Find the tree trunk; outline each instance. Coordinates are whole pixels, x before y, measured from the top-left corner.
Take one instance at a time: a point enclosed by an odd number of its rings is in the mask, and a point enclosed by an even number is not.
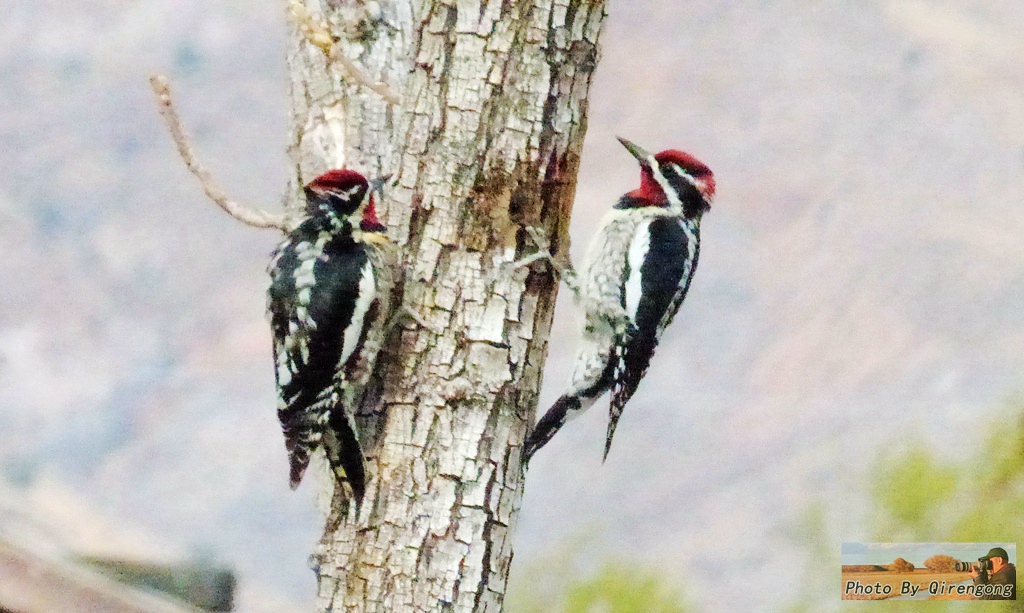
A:
[[[329,22],[341,52],[398,95],[395,107],[326,59],[293,18],[293,41],[289,55],[294,105],[292,155],[297,170],[291,195],[297,204],[298,187],[328,168],[347,166],[370,175],[394,173],[380,209],[403,255],[396,297],[422,320],[406,319],[393,331],[376,367],[381,387],[364,406],[360,424],[370,472],[367,493],[359,518],[336,496],[316,555],[319,611],[496,611],[501,609],[512,554],[511,540],[522,492],[521,444],[533,420],[558,281],[544,265],[515,269],[508,264],[536,249],[523,228],[536,225],[551,237],[553,251],[564,250],[587,114],[587,97],[598,55],[597,41],[605,14],[603,0],[386,0],[371,2],[305,0],[310,13]]]

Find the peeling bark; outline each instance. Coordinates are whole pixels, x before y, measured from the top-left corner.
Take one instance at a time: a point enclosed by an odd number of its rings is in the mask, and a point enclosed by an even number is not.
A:
[[[508,265],[534,249],[524,227],[539,226],[551,237],[553,252],[567,248],[567,229],[587,116],[587,97],[597,59],[604,0],[387,0],[372,2],[306,0],[307,11],[328,21],[340,51],[399,97],[395,106],[334,66],[293,20],[289,61],[292,73],[294,198],[297,205],[300,186],[328,168],[347,166],[370,174],[395,173],[380,209],[402,253],[398,296],[427,326],[408,319],[390,336],[376,367],[381,389],[364,405],[360,423],[371,475],[360,517],[336,495],[323,538],[316,552],[319,611],[496,611],[501,609],[512,554],[511,541],[522,493],[521,446],[535,411],[557,286],[556,280],[544,266],[515,269]]]

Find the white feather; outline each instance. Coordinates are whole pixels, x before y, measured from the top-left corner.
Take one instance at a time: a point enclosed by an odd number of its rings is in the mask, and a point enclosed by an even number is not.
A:
[[[648,219],[637,226],[635,233],[627,254],[628,270],[628,275],[625,281],[625,308],[631,319],[635,322],[640,300],[642,295],[642,273],[641,268],[650,248],[650,232],[649,227],[652,220]]]
[[[292,373],[287,363],[283,360],[279,360],[277,365],[278,379],[278,385],[281,387],[286,386],[292,381]]]
[[[672,188],[667,179],[661,171],[660,167],[656,162],[651,166],[653,176],[665,194],[670,204],[669,209],[677,213],[682,212],[682,202],[677,192]]]
[[[343,332],[343,342],[341,358],[339,363],[345,364],[354,351],[361,336],[364,320],[376,296],[376,286],[371,263],[367,261],[363,267],[359,283],[358,297],[349,324]]]

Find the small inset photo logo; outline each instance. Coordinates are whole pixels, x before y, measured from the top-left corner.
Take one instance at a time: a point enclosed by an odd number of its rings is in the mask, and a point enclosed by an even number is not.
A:
[[[841,592],[843,600],[1016,600],[1016,543],[844,543],[842,547]]]

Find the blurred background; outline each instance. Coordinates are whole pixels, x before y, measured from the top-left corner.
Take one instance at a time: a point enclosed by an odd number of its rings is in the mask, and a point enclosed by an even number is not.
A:
[[[679,2],[611,3],[595,85],[572,231],[577,259],[602,212],[637,182],[637,165],[613,138],[620,134],[651,150],[686,148],[715,171],[719,196],[704,223],[700,268],[689,297],[622,420],[608,462],[601,463],[606,416],[603,404],[565,428],[532,463],[517,532],[509,610],[607,610],[838,610],[840,543],[901,540],[1024,542],[1024,376],[1024,4],[1010,0],[741,1]],[[231,569],[238,611],[307,610],[316,584],[306,560],[322,526],[309,486],[290,493],[276,416],[268,328],[263,317],[266,261],[278,234],[244,227],[208,202],[181,163],[152,102],[146,78],[166,71],[198,154],[234,199],[274,208],[286,186],[288,111],[284,8],[267,2],[8,0],[0,27],[0,459],[0,552],[7,541],[51,559],[133,556]],[[568,376],[577,322],[564,291],[555,322],[540,411],[556,398]]]

